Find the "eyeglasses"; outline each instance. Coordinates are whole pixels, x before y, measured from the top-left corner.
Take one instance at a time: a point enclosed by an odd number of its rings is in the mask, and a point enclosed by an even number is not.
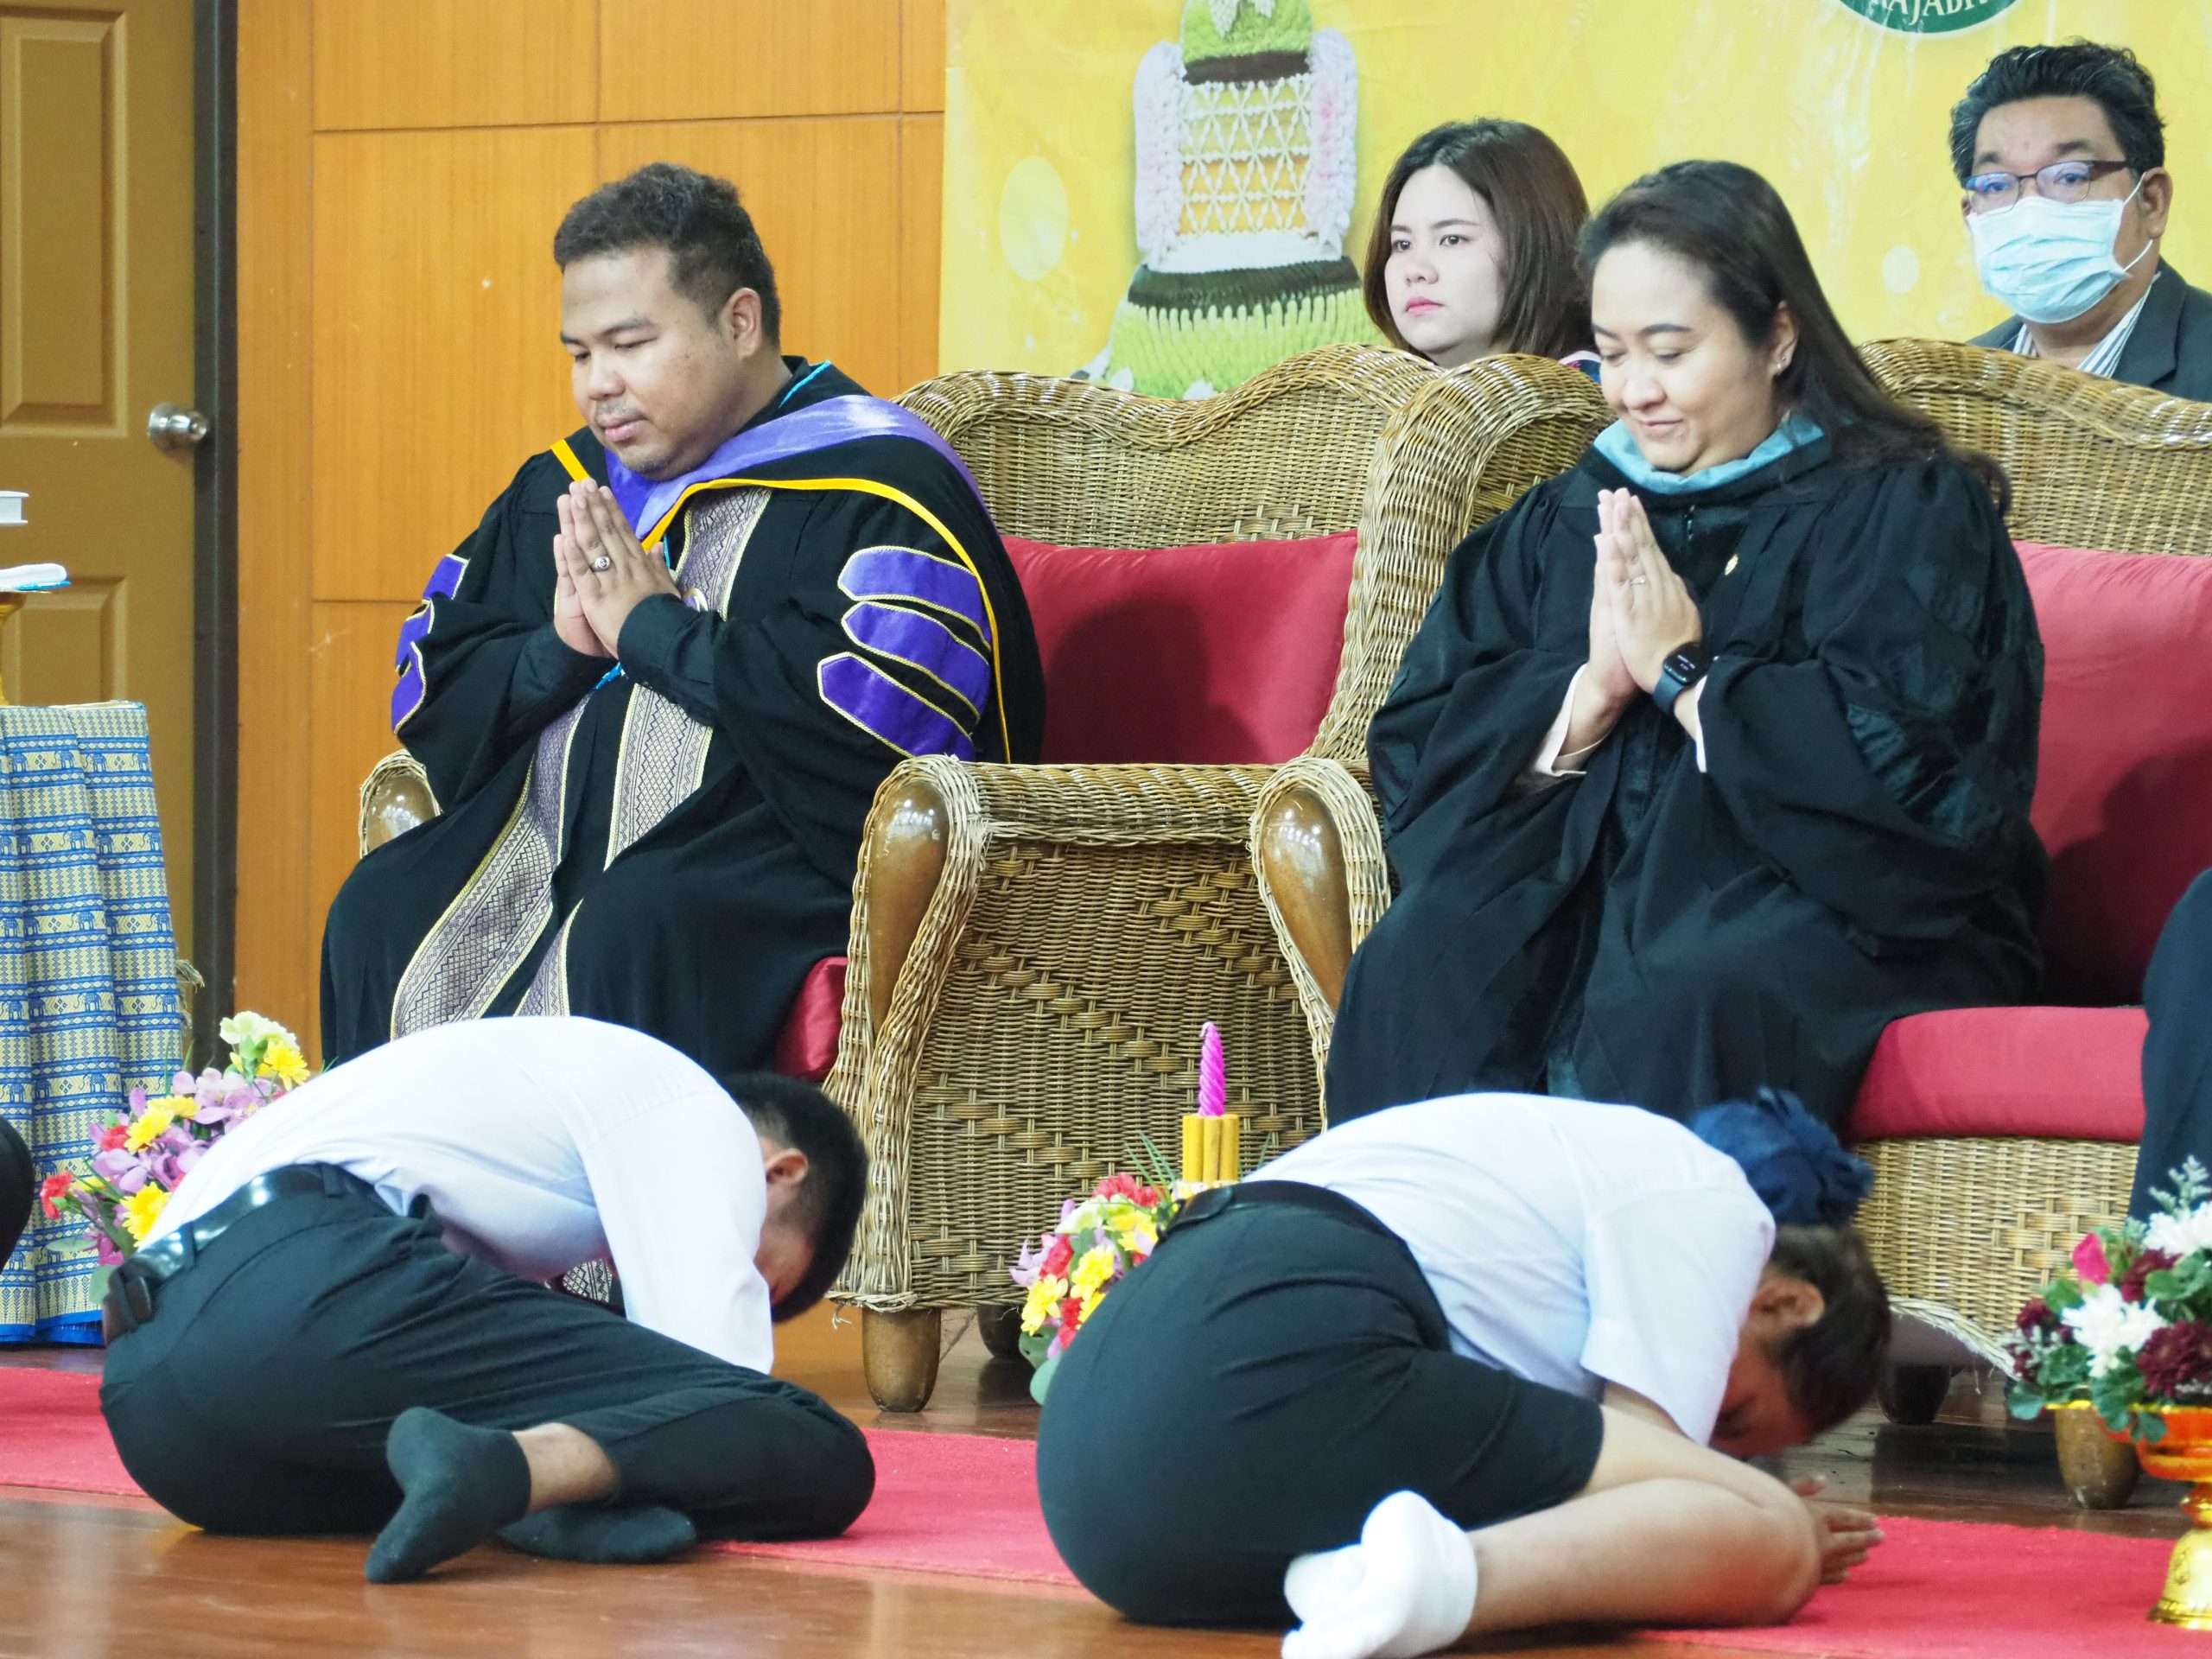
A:
[[[1967,209],[1976,214],[2000,212],[2017,204],[2024,184],[2031,179],[2035,180],[2038,196],[2065,204],[2084,200],[2093,181],[2110,172],[2128,168],[2125,161],[2068,160],[2054,162],[2027,175],[1995,171],[1976,175],[1964,181]]]

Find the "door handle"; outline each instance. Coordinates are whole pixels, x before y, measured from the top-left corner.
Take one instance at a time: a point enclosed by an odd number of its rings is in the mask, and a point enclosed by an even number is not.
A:
[[[149,416],[147,436],[157,448],[171,452],[194,448],[208,435],[211,429],[207,418],[196,410],[181,410],[172,404],[163,403],[155,407]]]

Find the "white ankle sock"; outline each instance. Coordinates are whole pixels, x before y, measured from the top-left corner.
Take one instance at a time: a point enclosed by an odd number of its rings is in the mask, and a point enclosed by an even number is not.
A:
[[[1417,1494],[1402,1491],[1384,1499],[1370,1511],[1358,1545],[1299,1557],[1286,1573],[1285,1594],[1303,1622],[1283,1640],[1283,1659],[1410,1659],[1449,1645],[1461,1637],[1472,1616],[1477,1590],[1474,1554],[1465,1534]]]

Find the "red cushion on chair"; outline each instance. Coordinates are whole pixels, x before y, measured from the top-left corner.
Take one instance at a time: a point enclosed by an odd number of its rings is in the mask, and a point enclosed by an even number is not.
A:
[[[1306,749],[1327,709],[1338,673],[1357,536],[1351,531],[1315,538],[1134,550],[1063,547],[1007,537],[1005,543],[1024,588],[1045,671],[1046,715],[1041,758],[1047,762],[1241,764],[1287,762]]]
[[[2162,925],[2190,880],[2212,864],[2212,558],[2085,552],[2025,543],[2019,545],[2045,647],[2046,676],[2034,822],[2052,859],[2045,923],[2046,995],[2056,1001],[2088,1004],[2134,1002]]]
[[[841,1013],[849,958],[839,957],[819,961],[810,972],[791,1010],[779,1039],[773,1067],[782,1074],[816,1083],[827,1077],[836,1057],[841,1025]]]
[[[1844,1132],[1848,1140],[1927,1137],[2032,1136],[2129,1142],[2140,1139],[2145,1114],[2141,1090],[2141,1051],[2148,1024],[2141,1008],[1970,1007],[1921,1014],[1892,1023],[1883,1034]]]

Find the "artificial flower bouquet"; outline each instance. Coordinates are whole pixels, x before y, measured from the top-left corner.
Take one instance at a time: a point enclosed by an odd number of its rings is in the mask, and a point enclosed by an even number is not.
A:
[[[1027,1291],[1020,1318],[1020,1351],[1035,1369],[1031,1392],[1041,1403],[1053,1366],[1109,1289],[1151,1254],[1173,1217],[1177,1205],[1167,1183],[1147,1184],[1125,1173],[1102,1179],[1088,1198],[1066,1200],[1058,1226],[1021,1253],[1010,1275]]]
[[[2008,1394],[2014,1415],[2031,1418],[2047,1406],[2087,1402],[2113,1433],[2154,1443],[2165,1433],[2160,1410],[2177,1405],[2212,1405],[2212,1179],[2193,1157],[2171,1175],[2172,1191],[2155,1190],[2161,1211],[2147,1223],[2134,1219],[2097,1229],[2084,1237],[2072,1253],[2072,1273],[2059,1275],[2023,1308],[2005,1344],[2013,1357],[2014,1376]]]
[[[40,1192],[44,1213],[54,1219],[66,1208],[85,1219],[99,1262],[111,1267],[130,1255],[154,1229],[173,1190],[226,1129],[307,1080],[308,1070],[296,1037],[284,1027],[249,1011],[223,1020],[219,1035],[232,1051],[227,1066],[175,1074],[168,1094],[150,1098],[143,1088],[130,1092],[126,1116],[101,1133],[88,1169],[59,1171],[46,1177]]]

